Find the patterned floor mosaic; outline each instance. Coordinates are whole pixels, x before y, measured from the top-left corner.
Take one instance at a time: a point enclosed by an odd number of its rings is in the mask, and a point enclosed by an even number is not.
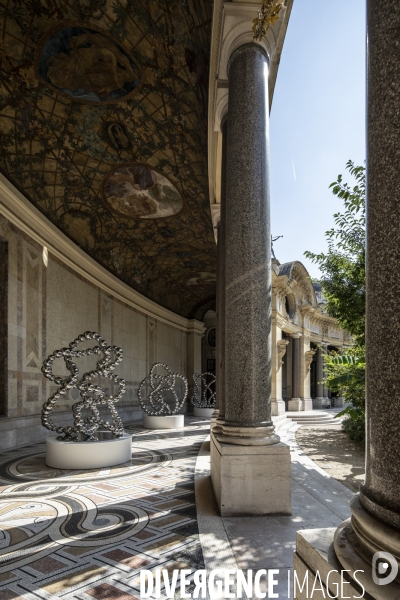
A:
[[[45,465],[44,444],[37,444],[3,453],[0,458],[0,600],[27,600],[55,598],[89,600],[93,599],[132,600],[139,599],[139,573],[141,568],[154,571],[158,569],[189,569],[193,572],[205,567],[198,534],[194,489],[194,475],[195,463],[201,444],[209,433],[209,423],[188,418],[185,429],[157,433],[132,427],[125,429],[133,434],[132,458],[130,462],[118,467],[89,471],[67,471],[52,469]]]

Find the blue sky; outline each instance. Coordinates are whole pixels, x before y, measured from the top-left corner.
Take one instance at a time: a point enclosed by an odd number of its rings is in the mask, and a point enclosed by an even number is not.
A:
[[[349,158],[361,165],[365,157],[365,0],[295,0],[284,45],[272,105],[270,129],[272,234],[285,236],[274,244],[275,254],[281,263],[297,259],[305,265],[311,276],[318,277],[319,269],[303,256],[305,250],[320,252],[326,250],[325,231],[333,226],[333,214],[341,209],[342,203],[329,191],[329,184],[334,181],[339,173],[348,176],[344,166]]]

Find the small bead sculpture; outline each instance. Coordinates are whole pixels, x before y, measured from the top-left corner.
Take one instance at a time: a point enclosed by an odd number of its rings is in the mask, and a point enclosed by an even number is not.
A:
[[[123,360],[123,350],[115,346],[110,346],[101,336],[94,332],[85,332],[70,343],[68,348],[64,348],[55,351],[45,359],[42,368],[44,376],[59,386],[58,390],[44,403],[42,411],[42,426],[65,436],[57,438],[72,441],[81,441],[81,434],[86,437],[83,441],[97,440],[96,433],[99,428],[108,430],[116,437],[123,435],[123,424],[113,403],[121,399],[126,390],[125,380],[114,374],[114,369]],[[74,388],[78,388],[82,401],[73,404],[72,409],[74,420],[74,425],[64,427],[56,426],[51,419],[50,415],[60,397],[64,396]],[[104,357],[97,362],[96,369],[85,373],[79,378],[79,369],[72,359],[93,355],[103,354]],[[89,383],[97,376],[104,377],[119,385],[118,394],[107,396],[100,386]],[[63,358],[70,375],[66,377],[53,375],[53,364],[57,358]],[[98,407],[99,404],[107,405],[111,413],[113,424],[101,419]],[[94,340],[99,344],[91,348],[78,350],[76,346],[87,340]],[[83,417],[81,413],[85,409],[91,411],[91,416]]]
[[[210,409],[215,407],[216,401],[215,383],[216,379],[214,374],[206,372],[207,373],[200,374],[194,373],[193,378],[195,386],[194,389],[194,393],[191,400],[193,405],[197,408],[203,408]],[[201,386],[204,392],[201,395]]]
[[[183,376],[172,372],[166,364],[158,362],[154,364],[149,374],[141,383],[138,390],[138,396],[139,402],[142,408],[149,416],[168,415],[176,414],[182,407],[188,395],[188,384],[187,379]],[[176,390],[177,379],[181,379],[184,383],[185,389],[183,397],[179,400]],[[142,396],[142,391],[147,382],[150,386],[151,390],[148,396],[146,403]],[[173,404],[171,408],[171,399],[168,401],[168,393],[172,394],[173,400]],[[166,374],[156,373],[161,368],[165,369]]]

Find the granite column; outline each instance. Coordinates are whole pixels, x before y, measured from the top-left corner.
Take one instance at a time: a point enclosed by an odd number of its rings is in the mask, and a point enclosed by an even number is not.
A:
[[[215,425],[215,433],[222,431],[221,427],[225,420],[225,326],[225,294],[226,234],[226,165],[227,143],[227,117],[221,123],[222,141],[221,187],[220,221],[218,225],[217,248],[217,325],[216,348],[216,393],[218,413],[212,416],[217,418]]]
[[[211,479],[221,515],[290,514],[290,450],[275,433],[271,417],[271,385],[272,365],[271,330],[272,308],[270,214],[269,201],[269,107],[268,84],[269,60],[266,51],[260,44],[250,43],[235,49],[228,62],[229,92],[226,178],[225,285],[225,420],[218,421],[211,434]],[[223,432],[217,432],[220,422]]]
[[[335,552],[344,568],[365,570],[360,579],[367,591],[373,598],[400,599],[400,406],[398,342],[400,335],[400,280],[398,276],[400,237],[400,52],[399,48],[400,22],[400,5],[398,0],[368,0],[367,7],[368,49],[367,54],[367,241],[366,261],[367,267],[366,302],[366,477],[359,494],[351,502],[352,515],[351,522],[345,522],[335,534]]]
[[[270,220],[269,191],[269,135],[268,58],[264,49],[258,44],[251,43],[242,46],[234,52],[229,61],[229,113],[227,146],[226,215],[226,292],[226,326],[225,363],[226,388],[225,422],[219,439],[225,443],[249,445],[256,444],[273,444],[278,442],[271,419],[271,326],[272,306]]]

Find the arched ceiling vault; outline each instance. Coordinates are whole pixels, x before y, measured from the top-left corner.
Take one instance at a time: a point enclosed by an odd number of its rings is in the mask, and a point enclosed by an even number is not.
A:
[[[0,109],[0,167],[2,172],[48,218],[98,262],[143,295],[187,318],[215,295],[215,246],[209,209],[207,171],[206,118],[212,0],[57,0],[0,0],[2,29]]]

